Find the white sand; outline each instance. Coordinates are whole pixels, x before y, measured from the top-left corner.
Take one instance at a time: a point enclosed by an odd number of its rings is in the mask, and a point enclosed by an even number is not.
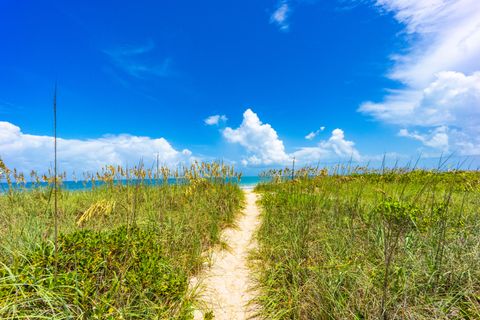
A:
[[[255,310],[255,306],[249,303],[255,296],[251,289],[253,282],[251,272],[248,267],[248,253],[256,244],[253,238],[253,234],[259,224],[259,211],[256,203],[257,195],[250,190],[244,190],[246,198],[246,205],[235,229],[230,228],[223,231],[222,238],[229,247],[227,250],[217,250],[212,253],[212,265],[200,276],[200,280],[192,279],[192,285],[199,285],[200,291],[200,299],[206,303],[206,310],[212,310],[216,320],[233,320],[250,319],[254,316]],[[203,312],[198,309],[195,313],[195,319],[203,319]]]

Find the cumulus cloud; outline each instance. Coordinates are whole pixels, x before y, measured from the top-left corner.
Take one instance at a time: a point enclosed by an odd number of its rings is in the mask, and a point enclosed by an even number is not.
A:
[[[359,107],[360,111],[384,122],[420,128],[427,133],[416,133],[402,135],[422,142],[426,146],[439,149],[447,148],[441,143],[429,143],[430,139],[418,139],[423,136],[440,132],[449,139],[442,138],[442,142],[447,142],[450,150],[462,153],[472,152],[479,153],[480,147],[479,131],[480,125],[480,55],[480,2],[476,0],[377,0],[376,4],[381,9],[393,13],[395,18],[405,26],[405,32],[414,36],[407,54],[394,56],[394,66],[388,76],[403,83],[404,89],[393,91],[380,102],[365,102]]]
[[[277,9],[273,12],[270,18],[270,23],[275,24],[283,31],[288,31],[289,29],[289,24],[288,20],[291,10],[289,3],[286,1],[281,1],[278,5]]]
[[[309,140],[313,140],[319,133],[325,130],[325,127],[323,126],[318,129],[318,130],[310,132],[310,133],[305,136],[305,139]]]
[[[107,135],[99,138],[82,140],[78,139],[58,139],[58,154],[60,170],[68,173],[90,171],[96,171],[108,164],[117,165],[137,165],[141,159],[146,164],[153,163],[158,156],[162,164],[173,165],[186,161],[190,161],[192,157],[190,150],[177,151],[165,138],[153,138],[123,134],[121,135]],[[21,171],[26,172],[33,170],[44,172],[52,167],[53,157],[53,137],[27,134],[22,132],[20,128],[8,122],[0,122],[0,156],[8,166],[16,168]]]
[[[337,128],[333,130],[331,136],[328,141],[319,143],[321,144],[319,145],[325,149],[332,149],[336,156],[345,157],[351,157],[356,160],[360,160],[360,155],[354,146],[354,142],[352,141],[345,140],[345,136],[343,130]]]
[[[207,125],[217,125],[221,122],[225,122],[229,119],[224,115],[214,115],[207,117],[204,121],[204,123]]]
[[[263,164],[267,165],[277,163],[283,163],[289,160],[289,158],[285,151],[283,141],[279,139],[276,131],[272,128],[270,124],[263,124],[257,115],[251,109],[247,109],[243,115],[243,120],[240,126],[236,130],[228,127],[223,130],[223,135],[228,142],[237,143],[244,147],[249,154],[248,158],[243,160],[244,165],[251,164],[256,165]]]
[[[262,165],[285,164],[290,162],[294,157],[298,162],[303,163],[328,159],[351,158],[354,160],[361,160],[360,154],[356,148],[354,142],[346,140],[342,129],[338,129],[333,130],[329,139],[322,141],[315,147],[303,147],[296,151],[291,153],[286,152],[283,142],[279,137],[276,131],[270,124],[262,123],[257,114],[248,108],[243,115],[243,120],[240,126],[235,129],[228,127],[223,130],[223,135],[228,142],[232,143],[236,143],[244,147],[247,152],[247,156],[241,161],[245,165]]]
[[[305,147],[293,153],[296,159],[306,162],[319,161],[319,160],[339,158],[350,158],[356,161],[362,160],[362,158],[359,152],[355,147],[355,143],[345,139],[344,131],[338,128],[333,130],[329,139],[325,141],[321,141],[316,147]]]

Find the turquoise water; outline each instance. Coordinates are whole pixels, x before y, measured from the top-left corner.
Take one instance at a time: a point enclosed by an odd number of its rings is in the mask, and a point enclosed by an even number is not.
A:
[[[62,184],[62,189],[71,190],[86,190],[92,188],[92,181],[64,181]],[[244,176],[239,183],[239,187],[247,189],[252,188],[261,181],[265,181],[265,178],[260,178],[257,176]],[[29,182],[24,185],[18,185],[14,184],[14,186],[20,188],[24,187],[28,190],[36,185]],[[143,182],[149,185],[154,185],[158,183],[163,183],[162,181],[150,180],[146,180]],[[9,186],[5,183],[0,183],[0,192],[6,190]],[[100,186],[104,185],[104,182],[96,181],[94,186]],[[169,183],[172,184],[178,182],[174,179],[169,179]],[[41,182],[40,185],[42,187],[47,187],[48,183]],[[126,181],[117,181],[114,183],[119,183],[126,184]],[[134,183],[133,181],[129,183]]]
[[[269,180],[265,178],[260,178],[257,176],[244,176],[246,177],[242,177],[239,186],[246,189],[253,188],[260,182],[263,182]]]

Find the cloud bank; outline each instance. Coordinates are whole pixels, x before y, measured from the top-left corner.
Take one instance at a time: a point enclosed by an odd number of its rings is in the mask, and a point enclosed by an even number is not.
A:
[[[393,13],[395,19],[405,26],[405,33],[412,36],[411,46],[407,54],[393,56],[395,63],[388,77],[403,83],[404,89],[393,91],[380,102],[367,101],[360,106],[359,111],[383,122],[400,126],[399,135],[417,140],[423,143],[426,147],[463,154],[480,154],[480,2],[476,0],[377,0],[376,4],[378,8]]]
[[[107,135],[99,138],[82,140],[78,139],[58,139],[58,161],[60,171],[73,172],[96,171],[108,164],[117,165],[128,165],[132,166],[138,164],[141,158],[147,167],[157,159],[157,154],[161,164],[174,165],[192,160],[192,156],[190,150],[177,151],[165,138],[153,138],[123,134],[121,135]],[[7,122],[0,122],[0,156],[8,166],[24,172],[32,170],[44,172],[53,166],[53,137],[27,134],[23,133],[19,127]]]

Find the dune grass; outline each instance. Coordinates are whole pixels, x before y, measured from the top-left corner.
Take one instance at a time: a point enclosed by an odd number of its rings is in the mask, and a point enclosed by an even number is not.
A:
[[[296,180],[287,181],[281,177],[290,176],[291,172],[269,172],[273,182],[259,185],[256,190],[262,194],[263,220],[258,233],[259,246],[253,257],[257,266],[258,284],[261,294],[258,299],[261,309],[261,316],[266,319],[480,319],[480,172],[447,172],[412,170],[383,170],[379,172],[364,170],[351,170],[348,175],[328,174],[327,170],[306,169],[296,172]]]
[[[236,175],[232,168],[217,164],[195,164],[179,174],[164,168],[155,171],[138,168],[128,169],[111,167],[89,178],[105,182],[102,186],[89,190],[75,191],[59,190],[58,195],[58,223],[59,235],[55,251],[52,193],[50,188],[34,187],[28,190],[21,188],[23,177],[14,171],[3,177],[10,185],[0,197],[0,319],[191,319],[194,296],[188,286],[188,278],[196,274],[207,257],[202,255],[208,248],[220,244],[220,230],[232,224],[243,202],[243,195],[237,184],[225,182]],[[161,183],[171,177],[178,178],[176,184]],[[15,180],[21,185],[14,188]],[[53,178],[44,177],[45,182]]]

